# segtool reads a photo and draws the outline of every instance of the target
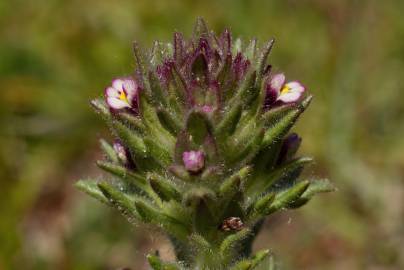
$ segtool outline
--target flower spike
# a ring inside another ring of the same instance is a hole
[[[287,81],[283,73],[271,75],[270,51],[275,43],[271,40],[259,47],[256,39],[246,42],[234,37],[228,29],[218,36],[199,17],[192,38],[187,38],[175,32],[172,43],[156,42],[150,51],[141,50],[136,42],[133,47],[136,65],[133,77],[116,78],[105,90],[105,98],[90,102],[110,127],[115,138],[113,145],[101,140],[104,159],[97,162],[97,166],[113,177],[106,181],[78,181],[77,187],[94,198],[116,209],[133,223],[139,221],[157,226],[165,232],[172,243],[178,262],[164,262],[156,256],[148,256],[151,267],[156,270],[237,269],[253,270],[270,255],[267,249],[251,257],[252,244],[266,217],[275,212],[305,205],[315,194],[335,190],[330,182],[325,180],[301,179],[302,170],[312,159],[305,157],[295,157],[302,140],[296,133],[288,133],[313,98],[309,95],[303,99],[305,87],[297,81]]]

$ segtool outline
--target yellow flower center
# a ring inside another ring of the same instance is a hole
[[[281,94],[285,94],[289,92],[290,91],[290,87],[286,85],[284,85],[281,90],[280,93]]]
[[[126,102],[127,104],[128,102],[128,100],[126,95],[124,91],[121,91],[119,98],[121,100]]]

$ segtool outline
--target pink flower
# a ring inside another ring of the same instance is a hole
[[[273,102],[280,101],[285,103],[289,103],[297,101],[301,97],[305,90],[304,86],[300,83],[296,81],[292,81],[285,84],[286,79],[284,74],[280,73],[273,76],[267,87],[267,95],[273,104]]]
[[[184,151],[182,156],[185,167],[188,171],[196,173],[200,171],[204,166],[204,153],[201,151],[186,151],[185,153]]]
[[[133,79],[127,78],[119,78],[112,81],[112,86],[105,89],[105,95],[108,106],[112,109],[117,109],[117,110],[125,108],[137,108],[137,103],[139,88],[137,84]]]

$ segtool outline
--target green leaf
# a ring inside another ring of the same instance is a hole
[[[207,251],[211,251],[212,246],[211,245],[202,235],[195,233],[193,233],[193,234],[189,236],[189,240],[192,245],[200,251],[206,252]]]
[[[261,54],[258,60],[257,67],[258,72],[257,81],[257,85],[261,85],[261,81],[265,68],[267,64],[267,60],[270,52],[273,46],[275,40],[273,39],[269,40],[262,49]]]
[[[241,162],[244,164],[248,163],[252,159],[254,158],[260,149],[261,143],[264,137],[264,132],[263,128],[257,127],[251,135],[248,141],[238,141],[233,138],[232,141],[231,148],[234,149],[229,157],[228,155],[229,164],[233,164],[237,162]]]
[[[219,137],[220,138],[225,138],[233,133],[239,121],[241,115],[242,109],[241,103],[240,103],[233,106],[224,114],[222,119],[218,125],[215,131],[215,135]]]
[[[296,172],[300,172],[305,166],[313,162],[313,159],[309,157],[300,157],[289,162],[272,171],[272,173],[266,178],[264,187],[263,185],[263,190],[268,190],[271,186],[275,184],[279,186],[285,185],[289,185],[289,183],[297,178]]]
[[[318,180],[314,180],[310,182],[310,186],[308,188],[303,194],[301,197],[303,199],[308,199],[312,198],[315,194],[329,192],[337,191],[334,185],[327,179],[320,179]]]
[[[258,93],[256,85],[255,85],[257,74],[255,70],[251,69],[246,75],[244,80],[239,88],[236,93],[229,102],[229,104],[228,108],[231,108],[237,104],[238,104],[241,100],[243,105],[247,105],[248,104],[256,97]]]
[[[167,110],[163,108],[159,108],[157,112],[157,114],[161,123],[163,127],[173,134],[175,136],[183,129],[183,125],[181,121],[174,115],[172,114]]]
[[[159,119],[157,115],[156,109],[149,103],[142,93],[140,95],[140,109],[144,123],[148,129],[149,133],[147,137],[154,140],[158,143],[164,146],[169,152],[173,151],[175,143],[175,139],[169,131],[164,128],[161,124]]]
[[[136,68],[142,76],[144,87],[144,89],[147,95],[147,96],[149,100],[152,96],[150,83],[148,79],[148,69],[146,65],[145,57],[138,43],[136,41],[134,42],[133,43],[133,51],[135,59],[136,64]]]
[[[251,267],[252,263],[251,260],[245,259],[242,260],[236,263],[236,265],[231,268],[231,270],[249,270],[253,269]]]
[[[187,226],[180,221],[171,216],[166,215],[152,205],[145,202],[141,200],[135,200],[135,206],[137,211],[144,222],[153,224],[161,227],[165,230],[170,234],[180,239],[185,241],[189,234],[189,230]]]
[[[112,145],[111,145],[106,141],[104,139],[100,139],[100,142],[101,148],[105,154],[108,160],[112,162],[113,163],[119,163],[119,159],[117,154],[115,150]]]
[[[268,215],[282,208],[286,208],[293,204],[307,189],[310,184],[310,182],[306,180],[307,181],[303,181],[296,184],[292,187],[276,195],[276,196],[272,204],[268,208],[264,210],[264,215]]]
[[[158,256],[149,254],[147,257],[149,263],[153,270],[179,270],[181,269],[180,266],[179,266],[174,263],[166,263],[162,262],[160,258]]]
[[[106,119],[110,119],[111,118],[111,114],[108,107],[106,103],[103,99],[95,99],[90,102],[90,103],[95,110],[96,112],[100,113],[102,117]]]
[[[254,211],[259,213],[262,214],[266,211],[265,210],[269,208],[273,202],[275,198],[275,193],[273,193],[271,192],[260,198],[254,203],[253,208]]]
[[[125,182],[133,184],[139,187],[140,188],[144,188],[144,187],[147,183],[147,182],[144,176],[140,174],[133,172],[122,166],[118,165],[108,162],[101,161],[97,161],[97,166],[106,171],[118,177],[122,178]]]
[[[109,184],[105,182],[100,182],[102,183],[98,183],[98,186],[106,198],[108,198],[109,202],[123,214],[132,223],[134,222],[133,218],[139,219],[139,216],[134,206],[134,200],[130,197],[125,194],[118,189]]]
[[[230,235],[226,237],[223,241],[220,246],[220,252],[223,258],[223,262],[225,263],[229,263],[232,258],[234,258],[238,251],[243,240],[249,236],[251,232],[249,228],[245,228],[236,233]]]
[[[193,32],[193,35],[195,42],[199,41],[199,38],[202,37],[206,37],[209,33],[208,27],[207,27],[206,23],[203,18],[199,17],[198,17],[195,24]]]
[[[252,170],[252,166],[245,166],[235,173],[231,175],[231,176],[224,180],[219,189],[219,193],[221,196],[225,196],[229,194],[232,194],[238,191],[240,188],[241,183],[246,181],[246,179]]]
[[[119,137],[123,143],[125,145],[136,155],[143,157],[146,157],[147,153],[147,149],[145,144],[143,140],[137,133],[118,121],[114,121],[113,123],[113,127]]]
[[[261,144],[261,148],[265,148],[269,146],[282,139],[284,135],[286,135],[300,115],[308,106],[313,96],[309,96],[306,98],[292,110],[291,110],[284,114],[281,118],[268,128],[268,129],[265,133],[263,140]]]
[[[146,128],[141,118],[130,113],[126,112],[117,112],[115,115],[117,119],[123,123],[125,125],[133,129],[140,134],[144,134],[146,130]]]
[[[149,137],[144,137],[144,142],[146,146],[151,157],[159,164],[163,167],[165,167],[172,163],[172,159],[170,153],[165,146],[160,144],[153,139]]]
[[[189,181],[191,180],[191,176],[187,170],[186,170],[184,166],[178,165],[172,165],[168,168],[171,173],[178,178],[184,181]]]
[[[104,195],[100,189],[98,187],[98,182],[94,180],[80,180],[75,183],[76,188],[77,188],[82,191],[94,198],[105,204],[109,205],[110,204],[108,200]]]
[[[256,53],[257,49],[257,39],[255,38],[253,38],[250,42],[245,51],[245,55],[250,62],[255,62]]]
[[[191,141],[197,148],[197,146],[201,146],[205,140],[208,134],[212,133],[212,125],[206,115],[206,114],[197,110],[192,110],[187,119],[186,128],[187,132],[189,135]]]
[[[235,266],[230,269],[232,270],[251,270],[255,269],[266,259],[267,259],[270,254],[270,251],[268,250],[261,250],[263,251],[259,251],[250,259],[244,259],[238,262]]]
[[[157,174],[153,173],[152,173],[148,175],[148,179],[153,190],[159,195],[162,200],[168,201],[172,199],[180,202],[182,199],[181,193],[177,190],[177,188],[174,183],[170,180],[163,177]]]
[[[149,263],[153,270],[162,270],[163,268],[163,264],[161,260],[158,256],[149,254],[147,255],[147,259]]]
[[[270,256],[270,252],[267,248],[267,250],[262,250],[257,252],[251,260],[251,269],[255,269],[258,266],[266,259]]]
[[[294,208],[300,207],[305,204],[315,195],[319,193],[323,193],[336,191],[336,189],[334,185],[327,179],[319,179],[321,180],[316,180],[310,181],[310,184],[306,191],[303,193],[301,197],[297,200],[289,207]]]

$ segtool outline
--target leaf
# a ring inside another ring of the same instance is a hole
[[[239,248],[242,241],[249,236],[251,232],[250,229],[246,228],[238,232],[230,235],[225,238],[222,242],[220,246],[220,252],[223,258],[223,262],[225,263],[229,263],[232,258],[234,258],[235,254],[237,253]]]
[[[252,70],[249,70],[244,80],[234,96],[229,102],[229,108],[233,107],[241,101],[244,106],[248,104],[256,97],[258,93],[257,89],[258,89],[255,84],[257,74],[255,70],[251,69]]]
[[[185,168],[184,166],[178,165],[171,165],[168,169],[173,175],[180,179],[184,181],[190,181],[191,179],[191,177],[189,173]]]
[[[252,166],[245,166],[235,173],[231,175],[231,176],[224,180],[219,189],[219,194],[222,196],[226,196],[233,193],[237,192],[240,188],[241,183],[246,181],[246,179],[252,170]]]
[[[147,149],[145,144],[143,140],[137,133],[118,121],[114,121],[113,123],[113,127],[119,138],[120,138],[124,145],[126,145],[129,149],[132,152],[136,155],[143,157],[146,157],[147,153]]]
[[[199,17],[198,17],[195,24],[193,32],[194,41],[197,42],[200,37],[206,37],[209,33],[208,27],[207,27],[206,23],[203,18]]]
[[[134,218],[139,219],[139,216],[134,206],[134,200],[116,188],[106,182],[100,182],[102,183],[98,183],[98,187],[102,192],[107,199],[108,197],[108,201],[132,223]]]
[[[193,110],[188,116],[186,123],[186,130],[189,135],[189,138],[191,142],[196,146],[194,147],[200,146],[202,145],[204,141],[208,134],[212,133],[212,125],[208,118],[207,118],[206,114],[197,110]]]
[[[111,118],[111,114],[108,107],[106,103],[103,99],[95,99],[90,102],[90,103],[95,110],[96,112],[100,113],[102,117],[106,120],[110,120]]]
[[[108,160],[112,162],[113,163],[119,163],[119,159],[117,154],[115,150],[112,145],[111,145],[106,141],[104,139],[100,139],[100,142],[101,148],[105,154]]]
[[[106,204],[109,205],[109,201],[108,200],[101,191],[98,187],[97,182],[98,181],[92,180],[80,180],[75,183],[75,187],[101,202]]]
[[[267,248],[266,250],[262,250],[257,252],[251,260],[251,269],[255,269],[258,266],[266,259],[270,256],[270,252]]]
[[[179,270],[181,269],[177,264],[173,263],[164,263],[158,256],[149,254],[147,257],[149,263],[153,270]]]
[[[143,189],[147,183],[145,177],[140,174],[131,171],[124,167],[120,165],[118,165],[108,162],[101,161],[97,161],[97,166],[106,171],[124,180],[125,180],[125,182],[133,184]]]
[[[136,64],[136,68],[142,76],[144,87],[144,89],[147,95],[148,99],[151,99],[152,96],[150,83],[148,79],[148,69],[146,65],[145,57],[137,42],[135,42],[137,41],[133,42],[133,51],[135,59]]]
[[[233,133],[239,121],[241,115],[242,109],[241,103],[240,103],[233,106],[224,114],[222,119],[218,125],[215,131],[216,136],[220,138],[225,138]]]
[[[331,192],[336,191],[336,189],[334,185],[327,179],[319,179],[321,180],[316,180],[310,181],[310,184],[306,191],[303,193],[301,197],[297,200],[289,207],[294,208],[300,207],[307,203],[314,195],[321,193]]]
[[[261,144],[261,148],[265,148],[269,146],[282,139],[283,136],[288,133],[288,132],[300,115],[308,106],[313,96],[309,96],[305,99],[292,110],[286,113],[265,132],[264,138]]]
[[[181,202],[182,198],[181,194],[177,189],[177,188],[174,183],[170,180],[162,177],[157,174],[153,173],[152,173],[148,175],[148,179],[153,190],[159,195],[162,200],[168,201],[172,199]]]
[[[167,110],[163,108],[159,108],[157,111],[157,114],[162,125],[162,126],[175,136],[183,129],[183,125],[181,121]]]
[[[260,198],[254,203],[253,208],[254,211],[259,213],[262,214],[266,211],[265,210],[269,208],[272,204],[275,198],[275,193],[273,193],[271,192]],[[252,214],[254,215],[255,213],[253,212]]]
[[[261,85],[262,76],[263,76],[269,54],[272,48],[275,41],[276,40],[272,39],[266,43],[262,50],[257,63],[257,68],[258,72],[257,77],[257,85]]]
[[[168,93],[164,92],[164,91],[161,86],[160,82],[155,72],[151,71],[149,73],[149,79],[150,85],[152,92],[152,101],[154,105],[159,106],[166,106],[168,105],[168,101],[167,99]]]
[[[161,227],[165,230],[170,234],[180,239],[185,241],[189,234],[189,230],[185,224],[171,216],[166,215],[156,208],[150,204],[146,203],[141,200],[135,200],[135,206],[137,211],[144,222],[153,224]]]
[[[263,251],[259,251],[250,259],[244,259],[238,262],[235,266],[230,269],[233,270],[251,270],[256,269],[256,267],[260,265],[265,259],[267,259],[270,254],[270,251],[268,250],[261,250]]]
[[[282,208],[284,208],[288,207],[294,203],[306,190],[310,184],[310,182],[306,180],[307,181],[303,181],[296,184],[292,187],[276,195],[276,196],[272,204],[268,208],[264,210],[264,215],[268,215]]]

